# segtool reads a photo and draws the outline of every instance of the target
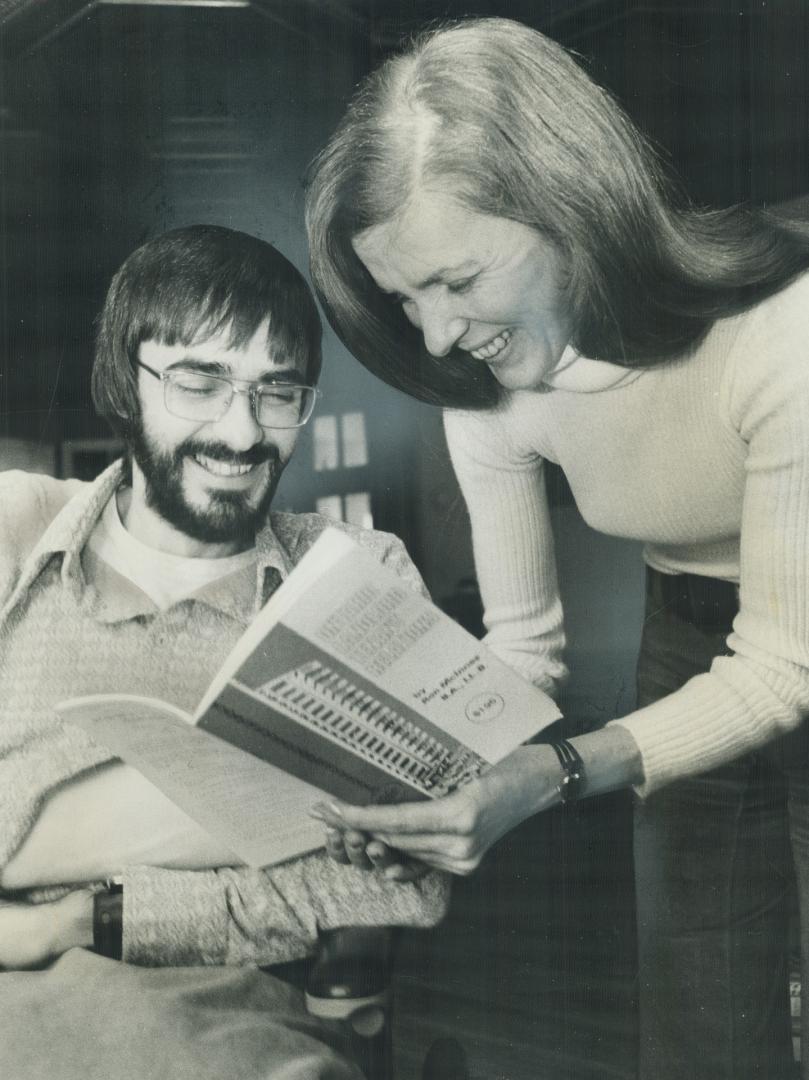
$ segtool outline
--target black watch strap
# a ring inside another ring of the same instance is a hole
[[[566,805],[575,802],[583,793],[585,782],[585,773],[583,761],[580,755],[573,745],[565,739],[550,743],[556,753],[564,771],[564,775],[558,786],[558,790],[562,804]]]
[[[122,955],[123,905],[123,885],[113,882],[105,890],[95,893],[93,907],[93,950],[100,955],[120,961]]]

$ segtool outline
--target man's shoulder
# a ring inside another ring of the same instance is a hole
[[[274,534],[287,551],[294,562],[298,561],[327,528],[334,528],[347,534],[357,543],[382,557],[392,549],[403,552],[404,546],[401,540],[393,534],[375,529],[369,529],[341,521],[337,521],[316,513],[271,512],[270,523]]]
[[[87,485],[79,480],[59,480],[46,475],[14,470],[0,472],[0,595],[8,584],[49,525],[69,501]]]
[[[410,582],[413,587],[420,591],[425,590],[419,573],[409,556],[403,542],[394,534],[334,520],[315,513],[272,512],[270,516],[270,523],[275,535],[289,555],[292,562],[296,564],[316,541],[326,528],[332,527],[344,532],[378,559],[383,564]]]
[[[72,497],[88,486],[86,482],[75,480],[60,480],[48,475],[15,470],[0,471],[0,527],[3,531],[3,540],[8,541],[8,531],[12,529],[38,534],[45,529]]]

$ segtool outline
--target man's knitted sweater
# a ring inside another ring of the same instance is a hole
[[[718,321],[698,349],[677,362],[633,372],[580,357],[553,378],[550,393],[514,392],[494,413],[447,413],[446,428],[452,459],[471,514],[475,554],[492,649],[526,676],[546,687],[565,672],[561,657],[564,638],[542,464],[545,458],[562,465],[583,518],[596,530],[645,542],[645,560],[664,574],[687,572],[729,580],[740,585],[740,610],[728,641],[734,655],[716,659],[710,672],[692,679],[681,691],[617,721],[631,731],[642,753],[646,794],[669,780],[717,766],[797,726],[809,708],[809,274],[745,314]]]
[[[257,538],[256,566],[211,584],[162,612],[137,588],[97,561],[86,544],[103,510],[123,479],[119,463],[91,484],[20,473],[0,474],[0,866],[5,866],[26,838],[50,793],[109,762],[111,755],[78,730],[57,720],[51,706],[67,697],[106,692],[132,693],[158,697],[192,713],[218,667],[267,597],[330,522],[316,515],[273,514]],[[405,886],[333,862],[321,851],[265,871],[238,868],[191,872],[133,865],[124,871],[124,959],[143,964],[176,965],[287,961],[309,952],[319,928],[358,923],[431,925],[440,919],[446,904],[446,881],[439,874]],[[353,537],[417,589],[421,581],[399,540],[384,533],[351,529]]]

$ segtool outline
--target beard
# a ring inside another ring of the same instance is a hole
[[[144,478],[146,499],[149,506],[173,527],[193,539],[206,543],[235,543],[244,548],[251,546],[258,531],[264,524],[285,464],[281,462],[277,446],[258,445],[243,453],[235,452],[224,444],[190,439],[167,451],[156,446],[146,433],[141,422],[129,439],[129,449]],[[208,504],[204,507],[193,506],[187,499],[183,487],[183,477],[186,460],[197,454],[235,465],[267,465],[267,484],[257,503],[252,503],[250,492],[212,490],[208,494]]]

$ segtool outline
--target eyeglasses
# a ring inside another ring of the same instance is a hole
[[[250,381],[180,369],[159,372],[137,359],[136,364],[161,381],[164,389],[164,403],[168,412],[179,418],[204,422],[218,422],[227,412],[236,393],[248,394],[256,422],[262,427],[280,429],[296,428],[305,425],[312,414],[318,394],[316,387],[281,382],[271,383]]]

